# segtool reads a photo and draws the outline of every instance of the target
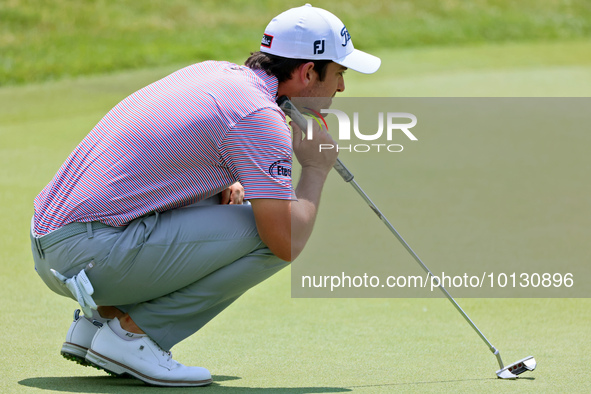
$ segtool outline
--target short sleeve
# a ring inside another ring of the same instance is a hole
[[[222,159],[243,186],[245,191],[245,199],[269,198],[274,199],[293,199],[291,170],[292,172],[292,154],[291,135],[284,116],[279,109],[269,107],[260,109],[248,115],[232,128],[228,132],[222,142],[220,148]]]

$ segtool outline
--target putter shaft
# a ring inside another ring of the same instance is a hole
[[[432,277],[435,277],[429,269],[382,213],[379,209],[356,182],[353,175],[338,158],[333,168],[339,173],[345,182],[351,184],[356,191],[410,254],[426,273]],[[480,337],[487,345],[492,353],[496,356],[500,369],[504,368],[500,353],[478,328],[466,313],[449,293],[441,284],[440,280],[438,286],[443,293]],[[307,121],[299,111],[285,95],[276,100],[279,106],[304,132],[307,128]]]

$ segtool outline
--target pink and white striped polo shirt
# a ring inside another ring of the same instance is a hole
[[[278,81],[264,72],[226,62],[207,61],[184,68],[132,94],[117,105],[100,121],[71,154],[52,180],[35,199],[34,229],[37,235],[43,235],[72,222],[98,221],[113,226],[121,226],[149,212],[160,212],[188,205],[215,195],[238,180],[244,185],[246,199],[268,198],[292,199],[291,175],[292,152],[290,132],[283,113],[275,103]]]

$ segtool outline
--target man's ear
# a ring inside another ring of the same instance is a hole
[[[298,68],[299,73],[298,71],[299,82],[306,86],[314,79],[317,78],[317,74],[315,70],[314,69],[314,63],[312,62],[308,62],[303,64]]]

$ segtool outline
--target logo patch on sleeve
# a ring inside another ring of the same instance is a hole
[[[287,160],[279,160],[271,164],[269,168],[269,173],[273,178],[280,179],[282,178],[287,179],[291,179],[291,162]]]
[[[272,44],[273,36],[265,34],[264,34],[262,39],[261,42],[261,46],[263,46],[269,48],[270,48]]]

